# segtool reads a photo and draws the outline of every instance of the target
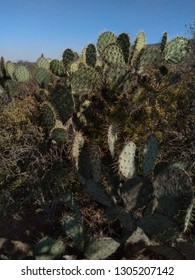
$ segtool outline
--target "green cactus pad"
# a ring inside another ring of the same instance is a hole
[[[146,176],[152,169],[155,163],[158,151],[158,139],[155,134],[150,134],[147,139],[144,147],[143,156],[143,175]]]
[[[84,62],[83,63],[81,59],[78,59],[76,60],[70,64],[70,72],[73,73],[79,70],[79,69],[86,68],[86,66]]]
[[[172,63],[179,63],[185,58],[189,51],[189,40],[186,38],[182,36],[177,36],[177,37],[173,39],[169,42],[166,45],[164,51],[165,60]]]
[[[101,204],[106,206],[109,207],[112,205],[112,201],[111,200],[104,190],[102,186],[98,183],[95,183],[93,180],[89,179],[88,181],[87,179],[86,188],[87,192],[92,196],[95,201],[101,203]]]
[[[95,183],[100,182],[101,178],[102,165],[101,160],[99,149],[99,147],[95,145],[91,146],[89,150],[90,157],[89,155],[90,161],[90,168],[92,177]]]
[[[101,54],[107,46],[111,44],[116,43],[117,39],[117,37],[113,32],[107,31],[105,32],[104,32],[99,36],[97,44],[97,48],[99,53]]]
[[[164,32],[161,40],[161,52],[163,52],[167,43],[168,33],[166,32]]]
[[[156,207],[155,211],[162,212],[169,216],[174,218],[181,226],[181,228],[186,228],[189,219],[188,219],[187,215],[189,215],[190,207],[192,205],[193,197],[192,183],[190,178],[188,174],[183,170],[179,168],[173,166],[169,166],[159,173],[153,183],[154,189],[154,194],[157,201]]]
[[[51,81],[50,73],[46,68],[38,67],[35,72],[35,78],[38,84],[41,88],[46,88],[49,84]]]
[[[128,63],[130,48],[130,39],[128,34],[126,33],[121,33],[117,38],[117,43],[121,49],[122,50],[125,62],[126,63]]]
[[[119,156],[118,165],[119,174],[126,179],[130,179],[131,178],[135,175],[136,169],[135,163],[135,159],[136,145],[132,141],[128,141],[124,146]]]
[[[111,238],[101,238],[103,239],[96,240],[89,243],[85,251],[85,255],[88,259],[93,260],[101,260],[105,259],[111,255],[119,248],[120,244],[120,243]]]
[[[73,241],[78,249],[83,250],[84,248],[84,234],[83,227],[81,222],[82,221],[76,218],[76,217],[74,218],[68,215],[66,215],[63,217],[63,221],[62,224],[64,229],[66,233]]]
[[[140,55],[140,54],[144,48],[145,46],[145,33],[143,32],[139,32],[135,39],[135,41],[133,47],[130,52],[130,61],[131,65],[134,65]]]
[[[48,59],[46,59],[42,54],[42,56],[38,58],[36,62],[38,68],[39,67],[44,68],[44,69],[49,70],[50,66],[50,61],[49,63]]]
[[[21,65],[18,66],[17,65],[14,73],[14,75],[15,79],[20,82],[28,82],[30,78],[30,74],[28,70],[25,66]]]
[[[96,48],[94,44],[89,44],[86,48],[86,61],[85,61],[87,65],[92,66],[90,67],[95,67],[97,59],[97,57]]]
[[[167,242],[175,240],[179,235],[179,229],[177,223],[169,217],[160,214],[154,213],[156,214],[147,215],[142,218],[138,221],[138,226],[142,228],[147,235],[151,238],[157,241],[163,242]]]
[[[67,68],[68,65],[74,61],[76,57],[75,52],[68,48],[64,50],[63,55],[63,63],[65,68]]]
[[[41,120],[41,125],[43,128],[45,132],[47,132],[51,131],[52,128],[54,128],[56,121],[56,115],[54,109],[50,103],[46,102],[44,102],[41,106],[40,114]]]
[[[150,46],[146,48],[141,55],[139,65],[139,70],[143,70],[144,68],[151,67],[159,67],[162,62],[162,54],[160,48],[157,46]]]
[[[6,66],[4,65],[6,65],[5,61],[3,57],[1,57],[0,62],[0,78],[4,78],[6,75]]]
[[[41,239],[36,245],[34,249],[34,255],[36,260],[51,260],[60,259],[63,255],[65,251],[65,244],[60,240],[56,240],[52,238],[48,237],[44,237],[46,238]]]
[[[136,52],[140,52],[145,46],[146,36],[145,38],[145,34],[142,30],[141,33],[140,31],[136,37],[135,42],[135,50]]]
[[[64,67],[63,62],[64,61],[55,59],[51,61],[50,64],[50,69],[53,74],[60,77],[64,77],[65,75],[65,71]]]
[[[119,66],[123,66],[125,65],[125,61],[122,50],[121,49],[117,44],[111,44],[107,46],[102,53],[102,57],[105,62],[110,65]]]
[[[87,68],[89,69],[80,69],[74,73],[73,74],[71,82],[71,87],[73,95],[74,94],[83,94],[92,92],[94,90],[99,87],[100,81],[100,76],[98,72],[92,68]]]
[[[114,157],[115,151],[115,146],[118,136],[118,130],[114,125],[110,125],[108,129],[107,138],[109,150],[111,154],[112,157]]]
[[[6,64],[6,71],[8,76],[13,79],[15,70],[15,64],[13,62],[9,61],[7,61]]]
[[[51,94],[51,102],[55,109],[59,117],[63,124],[64,123],[68,121],[68,120],[72,115],[74,111],[74,102],[72,94],[69,87],[66,87],[61,85],[57,85],[53,90]]]

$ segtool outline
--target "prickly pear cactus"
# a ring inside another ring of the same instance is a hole
[[[70,64],[71,63],[76,59],[76,55],[73,50],[72,50],[68,48],[64,50],[63,55],[63,63],[65,68],[67,68]]]
[[[50,69],[53,74],[57,76],[61,77],[65,76],[65,71],[63,63],[63,62],[64,61],[55,59],[51,61],[50,64]]]
[[[129,58],[130,46],[130,38],[128,34],[126,33],[121,33],[117,38],[117,43],[121,49],[123,53],[123,58],[124,56],[125,63],[128,63]]]
[[[60,146],[66,143],[68,138],[67,135],[67,134],[66,130],[62,127],[54,127],[51,132],[51,138],[56,144]]]
[[[135,143],[131,142],[133,141],[128,141],[124,146],[119,156],[118,164],[119,176],[120,174],[123,178],[128,179],[132,178],[135,175],[136,171],[135,159],[136,147]]]
[[[140,58],[139,66],[139,70],[140,72],[145,69],[143,68],[152,67],[157,67],[161,65],[162,61],[162,53],[159,47],[157,46],[152,46],[145,49],[144,50]]]
[[[164,32],[161,40],[161,52],[163,52],[167,43],[168,35],[168,33],[166,32]]]
[[[109,65],[119,66],[123,66],[125,65],[125,61],[122,50],[121,49],[117,44],[111,44],[107,46],[102,53],[102,57],[105,62]]]
[[[188,174],[183,170],[179,168],[173,166],[169,166],[158,174],[153,184],[154,186],[154,195],[156,199],[155,208],[154,206],[154,211],[162,213],[168,215],[166,216],[174,217],[175,221],[179,224],[181,229],[185,231],[189,220],[188,216],[192,213],[190,209],[191,209],[194,197],[193,193],[192,184],[191,180]]]
[[[15,79],[19,82],[28,82],[30,78],[30,74],[28,70],[25,66],[21,65],[20,65],[16,67],[14,74]]]
[[[91,68],[85,68],[83,69],[79,69],[78,71],[74,72],[72,77],[71,84],[72,93],[74,94],[78,94],[83,95],[87,93],[94,92],[92,91],[99,87],[100,81],[100,76],[98,72],[95,69]]]
[[[14,78],[15,66],[16,65],[12,62],[10,61],[7,61],[6,64],[6,70],[8,77],[10,77],[12,80]]]
[[[109,149],[110,152],[112,157],[114,157],[115,153],[115,145],[118,137],[118,133],[117,129],[114,125],[110,125],[108,129],[107,138],[108,145]]]
[[[102,54],[102,53],[107,46],[111,44],[116,43],[117,39],[117,37],[113,32],[107,31],[105,32],[104,32],[99,36],[97,44],[97,48],[99,53]]]
[[[92,179],[88,179],[90,180],[87,180],[86,184],[85,184],[87,192],[88,192],[95,201],[100,203],[101,204],[107,206],[105,207],[110,207],[112,205],[112,201],[111,200],[105,191],[99,183],[95,183]]]
[[[179,235],[179,228],[176,222],[169,217],[161,214],[156,213],[154,214],[146,215],[137,222],[138,226],[142,228],[146,234],[148,236],[152,239],[153,239],[160,242],[168,242],[176,240],[176,239]]]
[[[154,165],[157,157],[158,149],[158,139],[155,134],[150,134],[147,139],[144,147],[143,158],[143,175],[145,176],[150,172]]]
[[[74,218],[69,215],[65,215],[63,218],[62,225],[64,229],[64,230],[68,236],[72,239],[76,246],[76,247],[82,251],[84,248],[84,231],[83,227],[82,222],[81,220],[75,217],[76,218]]]
[[[56,240],[50,237],[45,237],[39,241],[36,245],[34,249],[34,255],[36,260],[51,260],[60,259],[63,255],[65,251],[65,244],[60,240]]]
[[[189,51],[189,40],[186,38],[182,36],[177,36],[169,42],[167,43],[164,49],[165,60],[172,63],[180,63],[186,56]]]
[[[99,152],[100,148],[96,145],[93,145],[89,150],[90,168],[92,177],[95,183],[96,182],[100,182],[101,178],[102,165],[101,161],[100,150]]]
[[[50,63],[48,59],[46,59],[42,54],[42,56],[38,58],[36,62],[38,68],[39,67],[44,68],[44,69],[49,70],[50,66]]]
[[[85,58],[86,56],[86,61],[85,61],[87,65],[92,66],[90,67],[95,67],[97,59],[97,57],[96,48],[94,44],[89,44],[86,48],[86,53]]]
[[[38,67],[35,72],[35,78],[38,84],[41,88],[46,88],[49,84],[51,81],[50,73],[49,72],[46,68],[40,67]]]
[[[72,115],[74,111],[74,100],[71,92],[69,88],[70,87],[66,87],[59,85],[54,88],[51,93],[51,102],[55,109],[59,117],[63,124],[65,124]]]
[[[142,31],[141,33],[140,31],[136,37],[132,50],[132,52],[130,52],[130,59],[129,57],[130,63],[131,65],[135,65],[141,53],[145,46],[145,40],[146,42],[145,33]]]
[[[117,250],[120,245],[120,243],[116,241],[112,238],[101,238],[103,239],[96,240],[89,243],[85,251],[85,257],[86,255],[87,259],[94,260],[101,260],[105,259],[111,255]]]
[[[40,112],[40,123],[42,127],[46,134],[50,132],[52,128],[54,128],[56,121],[56,116],[55,111],[51,104],[49,102],[45,102],[41,105]]]

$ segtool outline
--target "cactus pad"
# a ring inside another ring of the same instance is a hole
[[[128,141],[124,146],[121,153],[120,152],[118,163],[119,174],[126,179],[128,179],[132,178],[135,174],[136,170],[135,163],[135,159],[136,145],[132,141]]]
[[[111,238],[101,238],[103,239],[96,240],[89,243],[86,249],[85,254],[86,257],[91,260],[101,260],[105,259],[111,255],[117,250],[120,245],[120,243]]]

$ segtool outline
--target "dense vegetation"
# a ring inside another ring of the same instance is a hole
[[[161,42],[155,45],[146,45],[144,32],[140,32],[132,44],[128,33],[122,33],[118,36],[112,32],[103,32],[99,37],[96,45],[91,43],[85,47],[80,55],[70,49],[65,49],[62,60],[45,58],[42,54],[35,63],[14,63],[1,58],[0,71],[0,235],[0,259],[194,259],[195,246],[194,239],[195,223],[193,218],[195,206],[194,190],[195,176],[194,148],[195,144],[195,56],[194,41],[180,36],[168,41],[168,34],[164,32]]]

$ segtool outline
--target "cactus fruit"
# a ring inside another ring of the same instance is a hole
[[[46,88],[49,84],[51,81],[50,73],[49,72],[46,68],[40,67],[38,67],[35,72],[35,78],[38,84],[41,88]]]
[[[155,134],[150,134],[147,139],[145,143],[143,154],[143,175],[145,176],[150,172],[153,167],[155,163],[158,151],[158,139]]]
[[[119,173],[122,177],[126,179],[130,179],[134,176],[136,172],[135,159],[136,145],[132,141],[128,141],[124,146],[119,156],[118,163],[118,167]]]
[[[36,260],[51,260],[60,259],[63,255],[65,251],[65,244],[60,240],[56,240],[50,237],[45,237],[39,241],[36,245],[34,249],[34,255]]]
[[[182,36],[178,36],[176,37],[166,44],[164,51],[165,60],[168,62],[175,63],[179,63],[185,58],[189,51],[189,40],[186,38]]]
[[[116,43],[117,39],[117,37],[113,32],[107,31],[105,32],[104,32],[99,36],[97,44],[97,49],[100,55],[101,53],[102,55],[102,53],[107,46],[111,44]]]
[[[25,66],[21,65],[20,65],[16,67],[14,74],[15,79],[19,82],[28,82],[30,78],[30,74],[28,70]]]
[[[120,243],[112,238],[101,238],[101,239],[93,241],[90,242],[87,247],[85,251],[85,256],[88,258],[86,259],[95,260],[101,260],[105,259],[111,255],[117,250],[120,245]]]

